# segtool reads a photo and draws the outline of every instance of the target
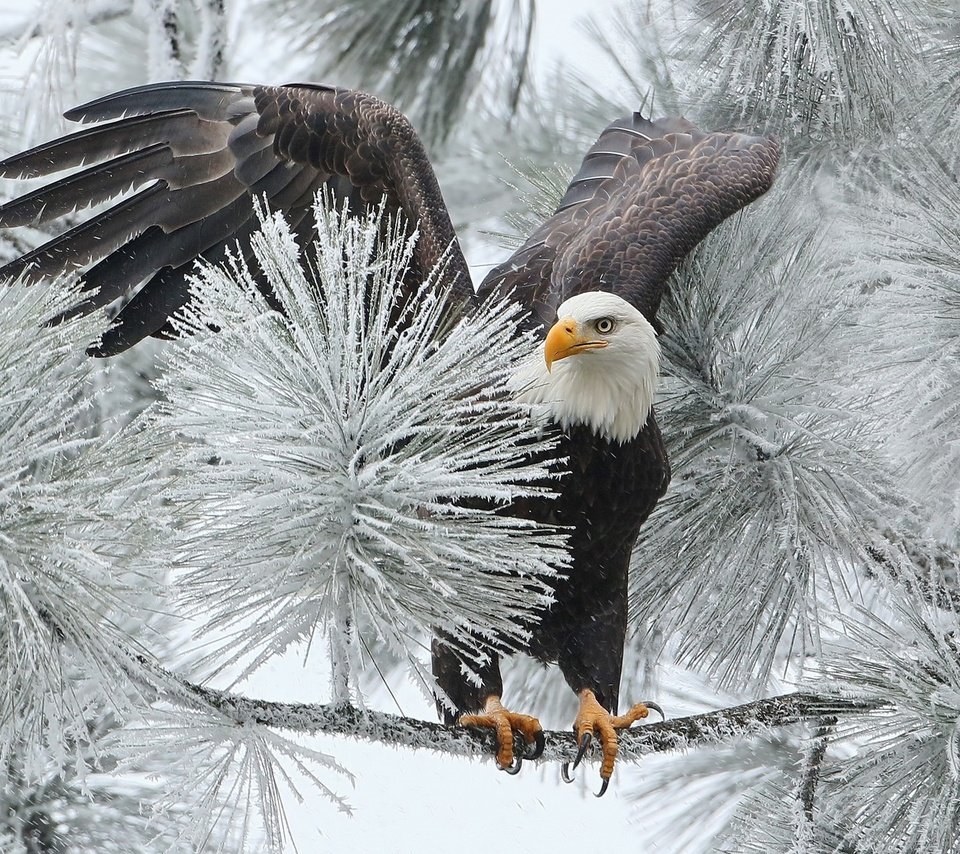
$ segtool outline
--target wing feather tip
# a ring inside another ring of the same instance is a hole
[[[139,115],[153,112],[158,108],[150,101],[136,102],[139,96],[160,94],[172,90],[176,90],[181,93],[193,92],[197,96],[195,100],[199,103],[201,94],[219,93],[224,94],[240,94],[245,87],[239,84],[219,83],[207,81],[167,81],[132,87],[106,95],[69,109],[62,114],[70,121],[84,122],[99,121],[116,116]]]

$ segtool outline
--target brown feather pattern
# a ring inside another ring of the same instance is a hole
[[[317,190],[326,182],[337,198],[349,203],[386,201],[388,213],[401,214],[420,232],[410,283],[419,282],[447,252],[454,304],[461,308],[474,298],[467,268],[425,150],[408,120],[392,107],[370,95],[327,87],[306,85],[274,87],[186,82],[143,86],[101,98],[66,113],[73,120],[104,122],[0,162],[0,177],[43,177],[80,166],[88,167],[0,207],[0,228],[42,223],[122,196],[119,202],[1,269],[0,278],[24,275],[35,281],[74,271],[84,273],[84,290],[98,290],[66,314],[86,313],[126,294],[137,294],[122,308],[96,353],[109,356],[148,335],[168,332],[168,317],[190,299],[186,279],[195,259],[222,260],[227,247],[253,230],[253,198],[265,198],[271,209],[283,211],[294,228],[305,220]]]
[[[772,183],[779,157],[779,144],[773,139],[736,133],[705,134],[683,119],[665,119],[652,122],[637,114],[608,125],[587,155],[555,212],[508,260],[490,272],[481,286],[481,296],[491,291],[515,292],[520,301],[532,306],[541,324],[551,323],[557,306],[572,295],[589,290],[606,290],[619,294],[654,322],[666,281],[682,258],[717,224],[765,192]]]

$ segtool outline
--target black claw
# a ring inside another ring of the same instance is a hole
[[[665,720],[665,714],[663,710],[660,705],[654,702],[650,701],[642,701],[647,708],[656,711],[660,715],[662,720]]]
[[[602,784],[599,792],[595,793],[595,797],[599,798],[603,796],[607,790],[609,783],[609,778],[602,780]]]
[[[583,734],[580,740],[579,748],[573,764],[572,769],[575,770],[582,760],[592,741],[592,733],[588,731]]]
[[[534,760],[541,757],[545,748],[545,733],[541,730],[535,734],[535,740],[532,746],[528,744],[523,753],[523,758],[529,760]]]
[[[569,774],[570,766],[570,762],[564,762],[561,766],[561,777],[565,783],[573,783],[575,778]]]
[[[502,766],[501,770],[511,775],[515,775],[519,773],[522,767],[523,757],[518,753],[516,753],[512,764],[508,766]]]

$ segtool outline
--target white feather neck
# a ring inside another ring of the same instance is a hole
[[[519,401],[530,404],[564,429],[583,424],[604,438],[621,444],[632,440],[643,429],[651,410],[658,381],[660,349],[654,329],[640,312],[618,297],[602,292],[590,292],[568,300],[558,310],[558,317],[571,316],[583,322],[616,313],[619,323],[616,334],[611,336],[607,347],[586,352],[557,361],[548,373],[540,347],[516,374],[511,383]]]

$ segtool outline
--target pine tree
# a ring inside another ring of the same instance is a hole
[[[622,689],[680,709],[720,709],[624,736],[621,786],[662,850],[814,852],[953,851],[960,845],[957,793],[960,705],[956,609],[960,508],[957,402],[958,237],[956,13],[930,0],[625,3],[613,6],[592,25],[624,76],[603,93],[566,74],[538,91],[524,72],[534,3],[471,4],[296,4],[259,0],[257,11],[299,28],[305,20],[353,38],[324,68],[345,62],[343,82],[371,84],[409,109],[439,150],[473,149],[475,162],[442,161],[441,180],[475,239],[517,240],[552,210],[581,153],[604,124],[630,107],[685,114],[704,128],[739,126],[779,134],[786,149],[778,184],[766,198],[707,238],[676,275],[662,313],[665,372],[658,410],[674,468],[671,490],[645,528],[632,571],[632,625]],[[0,289],[0,658],[9,713],[0,720],[0,847],[14,851],[235,850],[287,844],[284,803],[317,791],[345,810],[348,769],[289,733],[334,732],[468,756],[491,752],[487,737],[378,711],[373,682],[408,677],[429,697],[422,644],[440,626],[472,666],[476,629],[517,641],[543,601],[545,567],[562,562],[562,533],[518,527],[486,508],[536,486],[543,474],[517,450],[537,438],[535,426],[496,391],[534,344],[513,334],[516,316],[493,304],[445,339],[436,332],[441,295],[431,279],[420,294],[420,336],[391,336],[384,318],[411,246],[399,235],[378,243],[379,220],[348,221],[319,204],[317,245],[301,252],[280,218],[264,213],[256,255],[288,310],[272,313],[241,262],[196,271],[197,308],[179,321],[193,337],[102,370],[80,355],[98,324],[43,325],[70,297],[69,287]],[[38,59],[27,89],[35,103],[21,134],[4,127],[0,141],[12,151],[53,132],[52,107],[101,92],[103,74],[131,83],[168,76],[230,77],[223,2],[78,5],[55,3],[18,35]],[[282,703],[203,686],[210,677],[236,681],[309,640],[326,645],[333,673],[329,705]],[[521,662],[509,689],[545,710],[559,707],[558,687]],[[551,732],[545,762],[571,757],[572,738]],[[513,64],[480,73],[506,31]],[[477,195],[482,174],[497,220],[462,202]],[[471,349],[470,322],[498,343],[482,355]],[[2,250],[17,254],[43,237],[27,230]],[[527,593],[519,603],[505,574],[521,566]],[[362,316],[373,280],[381,311]],[[67,86],[63,68],[96,71]],[[387,10],[391,26],[363,26]]]

